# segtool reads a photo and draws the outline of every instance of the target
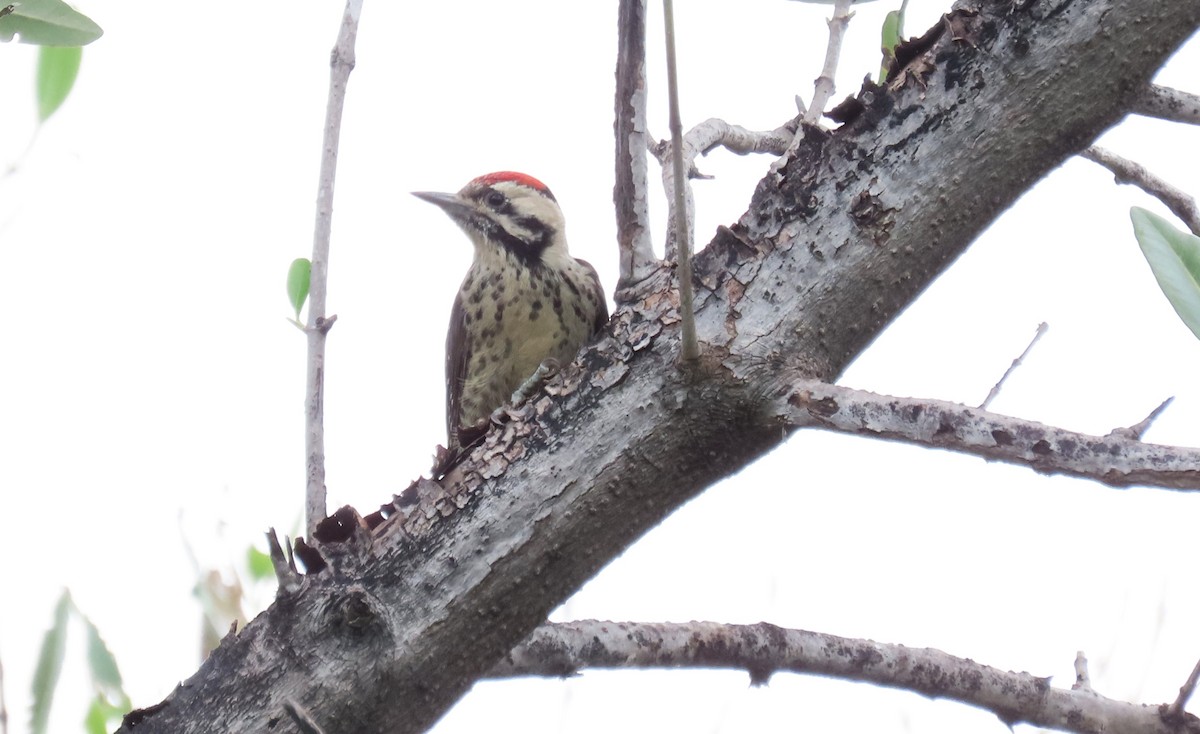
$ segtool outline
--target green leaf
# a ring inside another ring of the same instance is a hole
[[[883,55],[878,83],[883,83],[887,76],[888,70],[895,57],[895,48],[899,44],[902,32],[903,15],[901,10],[893,10],[886,15],[881,32],[881,50]]]
[[[67,47],[45,46],[40,48],[37,75],[37,94],[39,121],[44,122],[57,110],[66,99],[74,84],[81,62],[82,48],[77,46]]]
[[[90,704],[84,722],[85,731],[89,734],[107,734],[114,728],[110,725],[117,722],[132,709],[131,701],[126,697],[115,703],[110,702],[103,694],[97,694]]]
[[[11,3],[13,11],[0,17],[0,41],[11,41],[17,34],[19,42],[49,46],[81,46],[89,44],[102,36],[103,30],[88,17],[77,12],[61,0],[21,0]],[[0,7],[7,7],[8,3],[0,3]]]
[[[124,695],[121,675],[115,658],[100,635],[98,628],[85,616],[79,613],[80,617],[85,625],[87,637],[87,657],[89,669],[93,683],[98,691],[111,698],[118,698]]]
[[[1132,207],[1130,213],[1135,235],[1160,287],[1181,319],[1196,336],[1200,339],[1200,237],[1177,229],[1165,219],[1141,207]]]
[[[311,267],[310,261],[305,258],[297,258],[292,262],[288,272],[287,281],[287,291],[289,300],[295,310],[296,318],[299,319],[300,312],[309,294]]]
[[[90,705],[86,714],[84,722],[84,726],[86,734],[107,734],[107,723],[108,719],[106,709],[109,705],[107,701],[101,696],[97,694]]]
[[[249,546],[246,561],[249,574],[252,580],[256,581],[260,581],[274,577],[274,567],[269,555],[253,546]]]
[[[30,727],[32,734],[45,734],[55,690],[61,670],[64,656],[69,612],[72,606],[69,592],[64,590],[55,608],[53,624],[44,636],[34,674],[32,692],[33,698]]]
[[[84,723],[87,734],[107,734],[112,728],[111,724],[123,717],[132,707],[131,701],[124,690],[121,676],[115,657],[109,649],[100,634],[99,630],[92,621],[76,608],[75,613],[85,626],[87,638],[87,658],[89,671],[96,695],[89,707]]]

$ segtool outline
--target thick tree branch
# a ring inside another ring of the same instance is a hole
[[[1005,671],[929,648],[915,648],[779,627],[770,624],[730,625],[708,622],[673,624],[621,623],[589,620],[541,626],[488,673],[490,677],[537,676],[565,677],[589,669],[704,668],[747,670],[753,684],[764,684],[777,672],[809,673],[897,688],[979,707],[995,714],[1007,725],[1026,724],[1088,734],[1115,732],[1146,734],[1200,734],[1200,720],[1184,713],[1168,720],[1165,706],[1140,705],[1102,697],[1089,688],[1067,689],[1051,687],[1049,678]]]
[[[1179,90],[1152,84],[1143,88],[1134,98],[1130,109],[1131,113],[1187,124],[1200,124],[1200,96]]]
[[[1200,490],[1200,449],[1147,444],[1117,431],[1101,438],[945,401],[887,396],[810,380],[799,380],[774,403],[779,416],[790,427],[814,426],[843,432],[955,451],[1029,467],[1041,473],[1081,477],[1120,487],[1142,485],[1181,490]]]
[[[678,371],[678,306],[668,273],[654,271],[637,301],[617,309],[606,333],[504,425],[493,429],[465,461],[438,482],[423,480],[388,506],[389,520],[370,534],[350,517],[323,536],[318,557],[306,556],[303,586],[223,642],[198,671],[158,706],[129,715],[121,731],[142,733],[264,732],[286,720],[284,701],[301,704],[328,734],[422,732],[583,582],[681,504],[779,444],[782,433],[768,410],[782,372],[831,381],[988,225],[1037,181],[1126,113],[1130,92],[1144,86],[1164,60],[1200,25],[1200,5],[1191,0],[1099,0],[1015,5],[1008,0],[971,0],[914,58],[912,72],[886,89],[870,85],[860,96],[861,114],[830,134],[806,134],[794,158],[762,180],[745,215],[695,256],[698,337],[707,347],[696,370]]]

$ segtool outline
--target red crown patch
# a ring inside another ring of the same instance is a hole
[[[503,182],[513,182],[536,190],[553,198],[549,188],[539,180],[527,174],[511,171],[500,171],[483,175],[476,178],[470,183],[488,186]]]

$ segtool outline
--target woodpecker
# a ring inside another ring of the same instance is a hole
[[[453,455],[482,435],[494,410],[506,404],[513,392],[548,359],[564,364],[573,360],[580,348],[602,329],[608,320],[607,304],[597,273],[589,263],[569,255],[564,229],[564,216],[548,186],[526,174],[502,170],[475,178],[457,193],[413,192],[416,197],[440,207],[466,234],[475,247],[473,261],[454,299],[446,344],[446,418],[449,450]]]

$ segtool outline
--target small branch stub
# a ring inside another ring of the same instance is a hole
[[[294,723],[295,723],[302,734],[325,734],[323,729],[316,723],[306,709],[293,700],[287,700],[284,704],[284,708]]]
[[[1169,723],[1175,722],[1181,720],[1184,712],[1184,708],[1194,692],[1200,679],[1200,661],[1198,661],[1191,672],[1184,684],[1180,689],[1179,694],[1175,701],[1170,705],[1164,715],[1164,719]]]
[[[1078,651],[1074,662],[1074,666],[1076,678],[1071,690],[1092,691],[1087,659],[1083,651]]]
[[[1130,439],[1131,440],[1140,440],[1148,429],[1153,423],[1170,405],[1174,401],[1174,396],[1167,398],[1153,410],[1141,421],[1131,426],[1117,428],[1110,432],[1109,436],[1116,436]]]
[[[272,526],[266,534],[269,550],[269,554],[279,585],[279,594],[293,594],[299,591],[302,585],[302,578],[295,565],[294,557],[290,554],[286,556],[275,529]]]

